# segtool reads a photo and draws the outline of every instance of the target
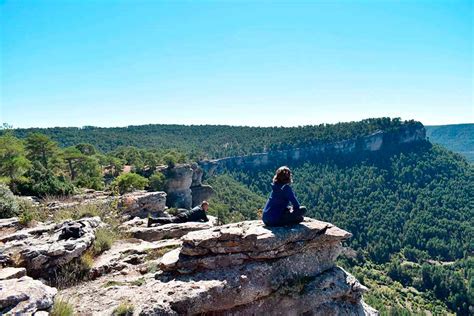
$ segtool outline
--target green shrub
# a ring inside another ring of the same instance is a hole
[[[66,264],[59,267],[51,277],[50,282],[52,286],[62,289],[75,285],[87,279],[94,262],[93,257],[89,251],[87,251],[79,258],[77,258]]]
[[[74,311],[72,306],[67,301],[60,299],[55,299],[53,307],[50,313],[50,316],[70,316],[74,315]]]
[[[117,316],[129,316],[133,315],[134,307],[133,305],[128,302],[123,302],[113,311],[112,315]]]
[[[52,196],[65,196],[73,194],[75,190],[74,185],[66,178],[62,175],[56,175],[50,170],[46,168],[38,162],[34,162],[32,167],[27,174],[28,181],[23,183],[18,183],[18,190],[25,195],[34,195],[39,197]]]
[[[29,210],[24,210],[19,216],[19,223],[24,226],[28,226],[35,218],[34,213]]]
[[[113,243],[116,239],[116,233],[112,230],[109,228],[100,228],[96,230],[95,234],[96,238],[93,243],[91,251],[93,256],[97,256],[105,251],[110,249]]]
[[[14,195],[6,185],[2,184],[0,184],[0,218],[7,218],[16,216],[20,213],[20,209],[18,201]]]
[[[156,191],[163,191],[164,189],[166,178],[161,172],[158,172],[154,174],[149,178],[149,185],[151,190]]]
[[[133,173],[127,173],[119,176],[113,181],[112,186],[116,189],[117,189],[120,194],[125,194],[123,193],[131,192],[134,190],[140,189],[140,190],[145,188],[148,184],[148,179],[145,178],[137,174]]]

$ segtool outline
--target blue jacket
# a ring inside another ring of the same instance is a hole
[[[263,211],[263,215],[262,219],[265,223],[270,225],[278,223],[282,216],[291,202],[294,210],[299,210],[300,205],[292,189],[289,184],[272,183],[272,191]]]

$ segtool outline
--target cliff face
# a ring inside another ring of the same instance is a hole
[[[375,152],[390,146],[396,146],[402,144],[414,143],[426,140],[426,132],[423,126],[403,126],[395,131],[379,131],[361,138],[347,140],[331,143],[323,143],[302,148],[298,148],[260,153],[244,156],[238,156],[212,160],[208,160],[199,162],[199,166],[203,169],[207,176],[209,176],[224,169],[241,168],[253,168],[268,165],[278,161],[283,161],[287,162],[308,160],[325,154],[340,154],[345,155],[360,152]]]
[[[165,183],[165,187],[164,189],[167,195],[166,204],[169,207],[173,207],[190,209],[190,208],[200,204],[203,200],[207,200],[212,196],[214,192],[211,186],[202,184],[201,179],[202,181],[203,170],[196,164],[180,164],[170,168],[165,166],[157,170],[164,174],[166,178]]]

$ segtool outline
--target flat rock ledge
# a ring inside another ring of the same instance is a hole
[[[56,288],[50,287],[37,280],[35,280],[27,276],[13,279],[0,280],[0,315],[6,314],[19,315],[38,315],[42,314],[41,311],[47,311],[52,307],[55,295],[57,294]]]
[[[95,230],[103,224],[99,217],[92,217],[73,221],[69,220],[58,224],[41,224],[36,227],[22,229],[12,233],[0,237],[1,252],[2,266],[8,266],[25,267],[29,275],[44,277],[47,272],[80,256],[86,251],[95,239]],[[73,224],[80,224],[83,235],[78,238],[60,239],[59,237],[64,227]]]
[[[182,247],[165,254],[162,259],[160,266],[164,272],[156,274],[157,284],[151,285],[155,289],[152,296],[158,298],[148,302],[141,311],[139,315],[177,315],[181,314],[234,315],[252,315],[261,314],[284,315],[372,315],[377,313],[362,302],[362,294],[368,290],[351,275],[335,265],[335,261],[341,250],[341,242],[351,237],[351,234],[329,223],[308,219],[301,224],[285,227],[267,227],[260,221],[247,221],[189,233],[181,238]]]
[[[189,273],[196,270],[211,269],[218,267],[231,266],[251,261],[261,261],[287,257],[298,254],[318,252],[322,254],[327,252],[329,262],[335,259],[341,251],[340,242],[351,237],[350,233],[326,222],[318,221],[307,218],[302,224],[286,227],[267,227],[260,221],[247,221],[222,226],[206,230],[192,232],[182,237],[182,247],[165,255],[162,260],[160,267],[165,271],[175,271],[179,273]]]
[[[208,216],[209,220],[208,222],[197,222],[175,223],[157,226],[147,227],[147,220],[135,218],[134,220],[122,224],[121,228],[131,237],[152,242],[167,239],[179,238],[193,231],[205,230],[214,227],[217,221],[215,217],[211,216]]]

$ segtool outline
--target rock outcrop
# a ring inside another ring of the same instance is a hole
[[[162,216],[166,208],[167,194],[164,192],[158,191],[154,192],[140,191],[133,191],[135,192],[128,193],[120,197],[119,203],[119,207],[123,210],[125,214],[132,218],[137,216],[142,218],[146,217],[150,214],[154,216]]]
[[[156,279],[161,281],[164,288],[160,292],[164,297],[162,302],[147,305],[142,311],[141,315],[164,314],[210,314],[230,314],[234,315],[265,314],[324,315],[333,314],[362,315],[371,313],[362,305],[361,296],[367,290],[356,279],[340,268],[336,267],[335,260],[341,250],[341,242],[352,235],[328,223],[308,219],[304,223],[290,227],[267,228],[259,221],[248,221],[190,233],[182,238],[182,247],[166,254],[161,261],[161,268],[168,273],[158,274]],[[170,280],[168,272],[174,276]]]
[[[130,223],[124,223],[122,227],[125,233],[134,238],[141,239],[147,241],[156,241],[166,239],[179,238],[190,232],[207,229],[208,229],[216,225],[217,219],[212,216],[208,216],[209,220],[208,222],[190,222],[175,224],[175,223],[156,226],[146,227],[146,220],[141,221],[135,220]]]
[[[157,216],[161,216],[166,208],[166,193],[161,191],[147,192],[149,191],[139,190],[119,196],[113,195],[109,192],[102,191],[86,190],[84,193],[71,196],[61,200],[49,201],[46,203],[41,202],[36,204],[37,206],[46,208],[50,211],[57,211],[63,209],[72,209],[86,205],[96,205],[100,207],[106,205],[117,205],[123,213],[125,215],[132,218],[136,216],[142,217],[146,217],[150,214]]]
[[[169,207],[189,209],[200,204],[203,200],[207,200],[212,196],[214,192],[211,186],[202,184],[203,170],[196,164],[179,164],[171,168],[164,166],[158,168],[157,170],[165,175],[166,180],[165,181],[164,189],[167,194],[167,198],[166,205]]]
[[[21,229],[4,235],[0,237],[0,243],[2,247],[0,255],[1,260],[0,264],[4,266],[20,266],[25,267],[29,275],[45,276],[47,272],[76,258],[81,256],[89,247],[95,239],[95,230],[103,224],[98,216],[91,218],[85,218],[75,221],[67,221],[57,224],[39,224],[37,227]],[[70,228],[71,224],[79,227],[80,231],[78,238],[73,238],[65,235],[66,228]]]
[[[124,300],[133,302],[135,315],[262,315],[375,315],[376,311],[363,303],[362,295],[367,289],[352,276],[334,263],[342,248],[341,242],[352,235],[328,223],[307,219],[302,223],[294,226],[269,228],[260,221],[248,221],[191,232],[181,238],[177,248],[166,253],[159,261],[158,273],[147,272],[141,275],[131,272],[113,275],[112,281],[104,276],[73,289],[65,289],[61,295],[74,305],[77,313],[108,315]],[[147,243],[140,242],[134,246],[122,244],[121,249],[157,247],[157,242]],[[125,257],[122,251],[111,251],[116,258]],[[137,287],[137,276],[141,281]],[[81,303],[85,300],[88,302],[87,306]],[[172,241],[165,240],[158,243]]]
[[[426,140],[426,129],[421,125],[416,125],[404,124],[399,129],[392,131],[378,131],[374,133],[363,137],[335,142],[330,143],[324,142],[306,147],[272,151],[241,156],[228,157],[214,160],[207,160],[199,162],[199,166],[203,169],[207,177],[226,169],[245,169],[278,164],[287,164],[297,161],[303,161],[313,159],[324,154],[350,154],[358,152],[375,152],[381,150],[385,147],[389,147],[395,145],[420,142]]]
[[[47,311],[53,304],[55,295],[57,294],[57,290],[27,276],[19,278],[0,280],[0,314],[23,315],[40,315],[39,311]]]
[[[130,238],[131,239],[122,240],[115,242],[111,248],[99,256],[95,261],[90,271],[89,276],[92,280],[103,275],[120,271],[127,269],[131,269],[135,266],[143,264],[152,260],[156,257],[160,257],[161,252],[166,252],[181,245],[180,241],[176,239],[171,239],[154,242],[150,242],[138,239]]]

